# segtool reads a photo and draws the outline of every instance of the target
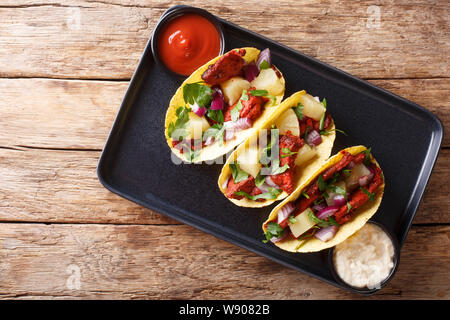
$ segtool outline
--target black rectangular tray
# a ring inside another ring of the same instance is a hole
[[[169,102],[182,80],[167,74],[162,67],[154,62],[149,41],[124,97],[98,164],[98,177],[102,184],[111,191],[125,198],[287,266],[348,290],[334,279],[328,261],[328,250],[315,253],[296,254],[283,251],[271,244],[263,244],[264,235],[261,226],[274,206],[258,209],[244,208],[236,206],[224,197],[217,187],[217,181],[222,165],[198,165],[188,164],[176,165],[171,162],[171,153],[164,136],[164,121]],[[442,125],[435,115],[414,103],[264,37],[219,18],[225,34],[225,51],[242,47],[271,48],[273,62],[282,72],[286,80],[286,97],[297,91],[304,89],[314,96],[326,97],[328,108],[334,118],[337,128],[345,131],[348,136],[337,133],[332,155],[346,147],[361,144],[372,148],[372,153],[382,167],[386,180],[385,194],[380,207],[373,219],[385,225],[397,238],[401,247],[404,241],[420,202],[439,151],[443,133]]]

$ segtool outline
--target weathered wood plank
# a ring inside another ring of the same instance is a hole
[[[375,3],[378,9],[371,12],[374,1],[346,1],[330,0],[318,2],[310,0],[276,2],[278,6],[273,6],[273,1],[267,0],[259,1],[253,0],[245,2],[245,15],[241,1],[232,0],[225,3],[211,0],[190,1],[193,6],[200,6],[225,19],[280,42],[362,78],[413,78],[448,77],[450,44],[449,38],[450,2],[436,0],[396,1],[382,0]],[[177,1],[91,1],[73,0],[62,2],[50,0],[45,1],[27,0],[18,1],[8,0],[0,6],[0,77],[36,77],[122,79],[130,77],[157,20],[165,9],[177,3]],[[376,16],[379,9],[379,28]]]
[[[0,298],[59,298],[194,299],[356,299],[364,298],[343,291],[298,272],[289,269],[211,236],[184,225],[168,226],[61,225],[21,224],[0,224]],[[409,235],[402,252],[399,270],[391,283],[374,297],[381,299],[450,299],[449,274],[444,266],[450,264],[449,245],[450,227],[445,226],[431,227],[414,227]],[[76,280],[79,271],[79,287]]]
[[[56,80],[48,79],[0,79],[0,108],[2,116],[0,118],[0,146],[9,147],[20,145],[39,147],[102,149],[127,86],[129,82]],[[391,91],[424,106],[439,116],[445,127],[450,127],[450,98],[448,94],[450,87],[450,79],[423,79],[404,80],[372,80],[374,84]],[[443,146],[450,146],[450,135],[445,135]]]
[[[18,150],[0,149],[0,176],[2,182],[0,186],[0,221],[95,223],[140,224],[161,224],[176,223],[175,221],[143,208],[113,194],[102,187],[96,176],[96,167],[100,152],[44,150],[37,150],[22,148]],[[450,223],[450,201],[447,188],[443,188],[444,183],[450,179],[450,150],[442,150],[421,205],[414,220],[414,224],[433,223]]]
[[[73,148],[102,149],[119,106],[129,82],[95,81],[69,81],[34,79],[0,79],[0,108],[2,116],[0,120],[0,146],[11,146],[20,145],[59,148]]]

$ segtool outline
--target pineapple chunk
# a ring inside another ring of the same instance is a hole
[[[261,164],[259,162],[259,158],[260,152],[258,152],[258,147],[257,145],[253,145],[248,148],[246,148],[238,155],[237,160],[241,169],[251,175],[252,175],[255,179],[258,174],[259,173],[261,168]]]
[[[278,78],[275,72],[272,68],[267,68],[269,69],[264,69],[260,71],[259,75],[251,82],[251,85],[255,87],[257,91],[258,90],[267,90],[270,95],[278,95],[282,93],[284,89],[283,79]]]
[[[346,180],[346,185],[348,189],[353,189],[359,185],[358,183],[358,179],[363,176],[371,174],[370,170],[363,164],[361,163],[356,165],[351,169],[351,173],[350,175]]]
[[[299,150],[299,151],[295,160],[295,165],[300,167],[301,166],[314,157],[317,153],[317,152],[316,148],[312,148],[312,147],[306,144]]]
[[[231,106],[240,98],[243,92],[243,90],[246,90],[250,88],[250,82],[249,82],[241,77],[234,77],[230,79],[221,83],[220,85],[226,102]]]
[[[291,134],[298,136],[300,135],[300,131],[299,124],[297,116],[293,110],[292,108],[289,108],[280,116],[276,119],[275,124],[276,126],[279,130],[279,134],[282,135],[286,134],[287,130],[291,131]]]
[[[308,215],[310,214],[308,213],[313,211],[309,208],[308,207],[305,211],[296,216],[295,215],[296,222],[292,224],[290,222],[289,225],[290,229],[293,235],[297,238],[313,227],[316,224],[310,220]]]
[[[304,107],[303,109],[303,113],[304,115],[313,119],[319,121],[325,112],[326,110],[322,103],[318,102],[315,98],[308,94],[305,94],[300,97],[300,101]]]
[[[203,132],[207,130],[210,126],[208,122],[205,117],[201,117],[197,116],[194,112],[190,112],[189,115],[189,120],[187,124],[186,125],[186,129],[189,133],[189,135],[185,138],[188,139],[202,139]]]

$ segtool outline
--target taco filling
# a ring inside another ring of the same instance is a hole
[[[237,161],[229,163],[231,174],[222,187],[225,191],[225,195],[229,198],[239,200],[245,198],[254,201],[262,202],[275,199],[284,191],[287,195],[292,193],[296,186],[295,176],[297,167],[301,166],[317,155],[317,148],[322,142],[322,135],[328,134],[332,123],[331,117],[326,110],[326,99],[322,103],[308,94],[304,94],[301,101],[297,105],[286,110],[275,120],[270,129],[266,131],[266,137],[261,129],[258,146],[265,145],[259,154],[257,147],[251,147],[237,157]],[[263,139],[269,143],[264,144]],[[308,107],[304,105],[305,100]]]
[[[384,180],[381,169],[371,160],[370,148],[355,155],[343,150],[341,160],[321,174],[307,186],[303,190],[295,201],[288,202],[279,210],[275,220],[265,222],[265,241],[280,242],[292,239],[302,240],[314,237],[324,242],[328,241],[334,237],[340,226],[351,220],[357,209],[369,201],[374,201],[377,193]]]
[[[276,96],[284,93],[284,80],[281,74],[270,62],[270,53],[268,49],[261,51],[255,61],[248,62],[243,58],[246,53],[246,49],[237,49],[229,52],[221,57],[204,71],[201,76],[202,81],[184,84],[182,88],[185,106],[179,106],[176,110],[176,120],[169,123],[167,132],[172,147],[177,149],[191,161],[201,149],[216,143],[222,144],[235,139],[238,132],[251,128],[256,120],[261,116],[265,109],[266,104],[271,101],[276,102]]]

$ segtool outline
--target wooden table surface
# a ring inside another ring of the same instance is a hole
[[[44,298],[259,299],[363,299],[280,265],[116,196],[101,186],[96,175],[97,162],[123,95],[156,21],[165,9],[180,2],[173,1],[130,0],[0,0],[0,298]],[[295,0],[275,2],[271,0],[227,1],[203,0],[191,1],[193,5],[205,8],[227,20],[266,36],[424,106],[436,114],[447,129],[450,124],[450,2],[446,0],[425,0],[333,1]],[[389,285],[371,299],[450,299],[449,211],[450,135],[446,135],[432,176],[403,249],[398,272]],[[409,150],[399,150],[399,156]]]

